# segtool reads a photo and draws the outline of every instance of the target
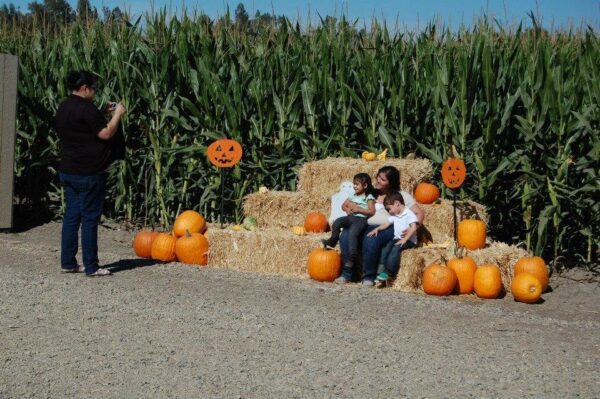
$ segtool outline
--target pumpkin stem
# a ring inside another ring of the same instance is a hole
[[[187,238],[191,237],[191,232],[190,234],[189,229],[186,229],[186,237],[189,237]]]

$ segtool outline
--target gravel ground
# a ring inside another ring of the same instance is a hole
[[[135,259],[130,248],[131,233],[112,228],[100,228],[100,259],[116,271],[114,277],[94,278],[58,272],[60,223],[51,223],[17,234],[0,234],[0,305],[0,398],[123,398],[180,397],[251,398],[274,397],[297,398],[330,397],[353,398],[533,397],[540,398],[600,397],[600,285],[597,278],[577,269],[551,280],[552,291],[544,295],[545,302],[535,305],[516,304],[510,297],[484,301],[473,298],[440,298],[354,286],[338,286],[297,279],[171,264],[154,264],[150,261]]]

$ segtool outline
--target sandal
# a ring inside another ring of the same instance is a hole
[[[89,274],[85,275],[89,277],[104,276],[112,275],[112,273],[110,270],[106,269],[99,268],[96,272]]]

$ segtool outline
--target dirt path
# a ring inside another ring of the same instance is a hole
[[[242,398],[283,397],[289,398],[338,397],[374,398],[503,397],[600,397],[600,286],[597,281],[573,281],[590,277],[578,271],[551,281],[553,291],[544,295],[544,304],[526,305],[513,302],[510,298],[488,301],[472,299],[445,299],[357,287],[342,287],[303,280],[186,266],[177,263],[150,265],[146,261],[134,260],[130,247],[131,233],[101,228],[100,259],[118,269],[114,276],[94,279],[78,275],[65,275],[58,272],[60,224],[50,223],[19,234],[0,234],[0,398],[52,397],[87,398],[211,397]]]

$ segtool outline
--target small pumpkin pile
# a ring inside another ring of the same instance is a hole
[[[209,243],[205,234],[207,229],[206,222],[203,216],[197,212],[192,210],[186,210],[179,215],[176,219],[171,232],[157,232],[146,230],[139,231],[135,236],[133,242],[133,248],[137,256],[145,258],[149,258],[166,262],[179,261],[186,264],[207,265],[208,261]]]
[[[548,288],[549,278],[548,270],[544,261],[541,257],[533,256],[531,257],[523,257],[518,260],[515,265],[513,278],[511,282],[511,292],[515,301],[527,303],[535,303],[539,301],[543,292]]]

